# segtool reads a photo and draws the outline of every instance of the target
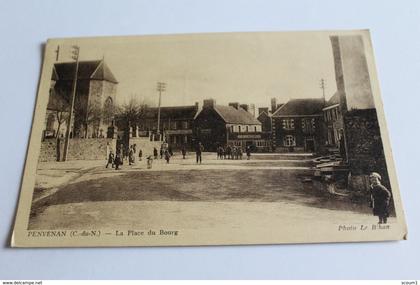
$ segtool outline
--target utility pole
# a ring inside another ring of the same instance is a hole
[[[73,46],[72,57],[72,59],[76,61],[75,68],[73,83],[72,90],[71,104],[69,112],[67,127],[65,141],[63,159],[63,161],[66,161],[67,159],[69,144],[70,134],[71,124],[73,116],[73,112],[74,108],[76,94],[77,82],[79,63],[79,58],[80,48],[77,46]]]
[[[325,93],[325,89],[326,87],[325,80],[323,78],[321,78],[320,83],[320,87],[322,90],[324,101],[324,105],[326,101]]]
[[[166,89],[166,83],[162,82],[157,82],[157,90],[159,93],[158,111],[158,117],[157,128],[157,132],[159,135],[159,140],[160,138],[160,117],[161,99],[161,95]]]

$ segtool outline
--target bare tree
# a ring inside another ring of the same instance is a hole
[[[103,110],[101,106],[95,102],[87,102],[87,98],[81,97],[76,97],[75,108],[75,112],[78,116],[75,116],[75,125],[78,129],[76,130],[80,134],[81,130],[83,133],[83,137],[87,139],[89,134],[88,132],[90,126],[92,130],[92,136],[97,136],[98,129],[103,115]],[[78,128],[81,126],[82,130]]]
[[[125,121],[127,125],[128,128],[132,130],[134,135],[136,136],[137,132],[136,132],[138,124],[139,121],[144,118],[146,112],[149,107],[149,105],[146,100],[140,100],[134,97],[132,97],[128,102],[122,105],[118,108],[118,113],[119,117]]]
[[[49,98],[49,109],[54,110],[54,112],[58,125],[57,130],[55,134],[56,139],[59,135],[61,127],[66,120],[68,119],[69,111],[69,103],[65,98],[62,93],[58,90],[59,91],[52,89],[50,90],[51,94]]]

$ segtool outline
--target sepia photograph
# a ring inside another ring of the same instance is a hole
[[[387,133],[369,31],[347,31],[235,33],[52,39],[45,44],[44,58],[15,227],[11,243],[17,247],[216,245],[376,241],[405,239],[407,231]]]

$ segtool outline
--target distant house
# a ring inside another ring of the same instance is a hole
[[[273,147],[276,151],[283,152],[317,152],[323,145],[323,133],[322,110],[325,103],[323,99],[313,98],[306,99],[294,99],[290,100],[275,111],[272,115],[272,133]]]
[[[250,146],[255,149],[266,142],[262,137],[262,124],[251,113],[240,107],[238,103],[232,103],[228,106],[216,105],[216,103],[213,99],[204,100],[203,108],[195,119],[195,134],[197,141],[201,142],[206,150],[214,151],[219,146],[231,145],[244,148]]]
[[[198,111],[198,103],[194,104],[196,105],[186,106],[160,107],[160,122],[159,131],[163,136],[164,139],[174,148],[181,148],[183,145],[191,149],[193,145],[193,133],[194,119]],[[139,121],[137,127],[138,132],[132,134],[132,136],[147,137],[157,133],[158,115],[158,108],[153,107],[145,110],[145,115]]]
[[[118,82],[104,60],[97,60],[95,61],[83,61],[79,62],[75,103],[73,112],[74,116],[71,124],[71,128],[70,132],[73,137],[105,137],[107,134],[107,129],[113,122],[112,110],[115,103],[116,91]],[[53,66],[49,99],[47,108],[44,132],[44,137],[55,136],[62,136],[65,132],[67,128],[67,120],[71,102],[72,90],[76,65],[75,61],[68,63],[57,63]]]
[[[258,111],[258,115],[257,120],[261,122],[262,130],[262,137],[264,140],[263,145],[259,146],[259,147],[263,148],[260,150],[267,152],[272,150],[272,124],[271,113],[268,108],[259,108]]]

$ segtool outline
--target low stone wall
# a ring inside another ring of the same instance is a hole
[[[136,155],[138,156],[138,153],[140,149],[142,150],[143,158],[144,158],[150,155],[153,155],[153,149],[155,148],[159,151],[161,146],[161,142],[157,141],[152,141],[151,142],[149,138],[138,137],[134,137],[129,139],[129,144],[132,145],[136,144],[136,151],[137,151]]]
[[[57,143],[57,141],[55,138],[47,139],[43,141],[42,141],[40,150],[39,159],[40,162],[56,161],[59,159],[56,159],[60,156],[60,152],[62,155],[63,146],[63,142],[62,144],[60,139]],[[59,152],[57,152],[57,144],[59,144],[60,145]]]
[[[105,160],[107,155],[107,145],[109,145],[109,148],[115,149],[116,141],[115,139],[100,138],[90,139],[84,139],[74,138],[69,140],[69,148],[67,158],[67,160]],[[41,144],[41,148],[39,157],[39,161],[42,162],[62,160],[64,151],[64,139],[57,140],[54,138],[49,139],[45,139]]]

